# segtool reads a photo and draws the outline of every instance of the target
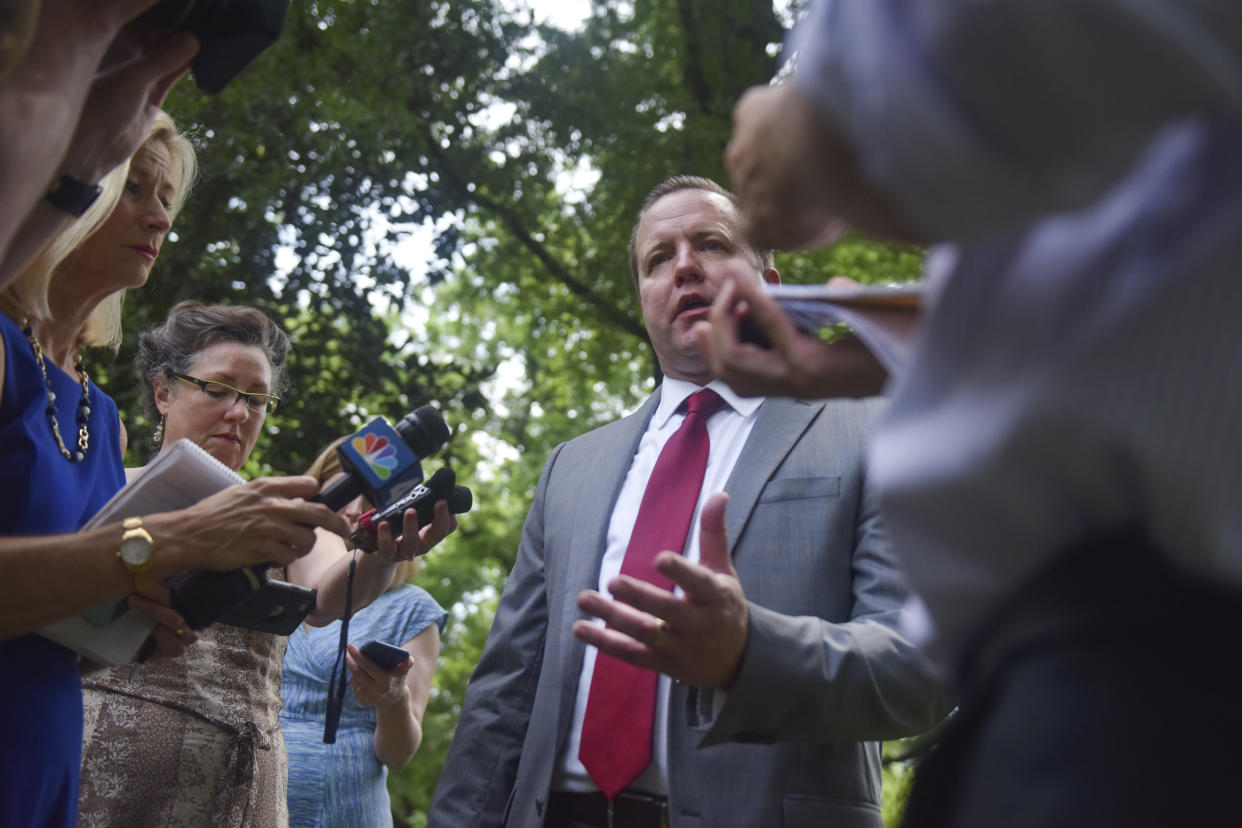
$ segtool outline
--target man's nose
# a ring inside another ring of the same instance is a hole
[[[688,281],[701,281],[703,276],[700,264],[692,248],[688,245],[678,250],[676,256],[674,273],[675,279],[675,284],[679,286]]]

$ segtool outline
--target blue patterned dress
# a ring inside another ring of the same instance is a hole
[[[47,415],[47,391],[30,344],[14,321],[0,313],[0,330],[4,343],[4,376],[0,415],[0,536],[34,536],[69,533],[78,529],[125,484],[119,444],[119,420],[115,403],[94,385],[90,386],[89,448],[82,463],[65,460],[53,439]],[[78,663],[73,652],[35,634],[0,642],[0,810],[0,828],[20,826],[73,826],[76,820],[83,717]],[[77,379],[49,362],[46,367],[57,397],[57,417],[62,436],[71,451],[77,443],[76,409],[82,393]]]
[[[289,756],[288,804],[291,828],[364,828],[393,825],[386,784],[387,770],[374,755],[373,738],[377,720],[376,709],[360,706],[348,687],[335,744],[322,743],[328,684],[340,634],[340,621],[321,628],[300,627],[289,639],[281,688],[285,704],[280,714]],[[447,614],[424,589],[408,584],[384,593],[372,604],[351,618],[349,641],[358,646],[375,639],[400,646],[434,623],[443,629]]]

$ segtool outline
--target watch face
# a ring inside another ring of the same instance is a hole
[[[152,542],[141,536],[136,536],[123,539],[121,546],[121,558],[128,566],[140,566],[147,563],[151,555]]]

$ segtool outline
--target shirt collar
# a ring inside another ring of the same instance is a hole
[[[681,405],[690,395],[704,388],[709,388],[719,394],[730,408],[745,418],[751,417],[764,401],[764,397],[740,397],[721,380],[712,380],[707,386],[701,386],[687,380],[665,376],[662,383],[660,401],[650,423],[651,428],[663,428]]]

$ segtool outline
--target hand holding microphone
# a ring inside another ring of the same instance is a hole
[[[405,416],[395,428],[379,417],[345,440],[337,450],[345,475],[312,497],[282,511],[284,535],[274,531],[247,533],[220,538],[220,526],[208,525],[192,536],[210,540],[217,567],[228,569],[226,562],[236,558],[240,549],[266,543],[270,559],[284,564],[298,555],[290,547],[302,553],[313,543],[313,524],[331,528],[334,521],[344,530],[345,522],[334,513],[361,494],[375,504],[391,504],[414,489],[431,489],[417,485],[424,479],[418,460],[439,450],[449,437],[449,429],[441,415],[431,407],[422,407]],[[308,589],[309,600],[291,601],[286,592],[295,586],[267,579],[265,563],[222,572],[191,571],[172,581],[172,606],[196,629],[217,621],[263,630],[252,618],[238,616],[235,609],[271,599],[283,608],[294,607],[302,616],[285,613],[279,621],[297,624],[314,605],[315,594]],[[400,519],[385,524],[384,534],[375,533],[367,551],[379,550],[387,558],[426,552],[453,529],[451,517],[420,533],[417,527],[432,521],[435,500],[423,506],[428,519],[416,526],[410,536],[395,544],[392,537],[402,529]],[[310,478],[283,478],[255,482],[231,489],[203,503],[222,498],[236,500],[244,494],[261,495],[266,487],[284,495],[303,494]],[[451,499],[454,481],[450,476],[447,491],[437,482],[438,489],[446,492],[440,499]],[[465,495],[463,511],[470,508],[469,490]],[[263,509],[270,499],[260,498],[256,508]],[[461,505],[460,494],[452,500]]]
[[[455,485],[455,474],[448,467],[440,469],[422,486],[423,475],[419,460],[439,450],[449,437],[449,430],[441,415],[431,407],[423,406],[404,417],[394,428],[378,417],[342,443],[337,450],[344,475],[321,491],[314,499],[337,511],[361,494],[378,507],[360,517],[352,539],[355,546],[369,553],[377,552],[393,537],[407,538],[401,545],[407,550],[420,529],[433,522],[435,505],[440,500],[447,501],[450,514],[461,514],[472,507],[472,494],[468,488]],[[415,549],[399,557],[407,558],[426,552],[455,527],[450,524],[432,538],[422,538]],[[406,525],[403,517],[408,509],[415,509],[417,522]]]
[[[423,475],[419,461],[439,450],[451,434],[443,418],[434,408],[423,406],[406,415],[394,427],[381,417],[377,417],[338,446],[337,453],[344,475],[324,488],[312,501],[323,503],[336,512],[362,494],[373,504],[384,505],[390,503],[422,481]]]
[[[421,407],[402,419],[395,429],[379,417],[337,446],[337,453],[344,475],[323,490],[316,499],[337,511],[362,494],[385,515],[379,518],[375,510],[364,515],[353,537],[356,547],[379,554],[370,560],[383,563],[424,553],[455,528],[455,521],[448,507],[456,504],[458,513],[471,508],[470,490],[455,486],[455,477],[450,469],[441,469],[426,486],[419,486],[423,478],[419,460],[439,449],[449,437],[449,429],[435,409]],[[374,565],[358,564],[351,557],[346,584],[338,650],[330,676],[323,742],[333,744],[345,696],[345,663],[349,621],[352,611],[355,569],[375,569]],[[399,524],[402,531],[399,543],[393,538]],[[436,507],[439,500],[446,500],[446,507]]]
[[[435,472],[427,482],[418,486],[382,509],[374,509],[362,515],[357,521],[351,540],[356,547],[368,553],[376,552],[379,547],[379,531],[381,525],[387,525],[394,535],[401,532],[406,511],[414,510],[419,530],[433,521],[436,502],[446,501],[449,512],[454,515],[469,511],[472,506],[472,491],[467,487],[455,485],[455,473],[449,467],[443,467]],[[431,549],[430,545],[419,550],[413,555],[420,555]]]

